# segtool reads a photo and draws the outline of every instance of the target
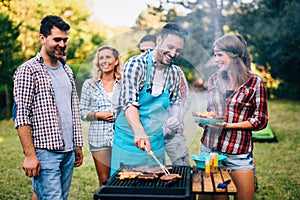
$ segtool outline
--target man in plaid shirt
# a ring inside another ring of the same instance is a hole
[[[83,155],[82,151],[83,141],[82,128],[79,110],[79,103],[72,71],[65,63],[63,59],[67,45],[69,26],[64,20],[57,16],[48,15],[41,22],[39,38],[42,47],[40,51],[37,55],[20,66],[16,71],[14,76],[15,124],[24,151],[25,159],[23,165],[23,169],[28,177],[32,177],[34,191],[37,195],[39,200],[43,199],[56,200],[67,199],[69,192],[74,166],[77,167],[81,165],[83,161]]]
[[[181,96],[180,94],[181,114],[180,119],[177,123],[180,123],[180,128],[174,132],[172,131],[173,127],[177,127],[176,121],[177,121],[175,118],[175,125],[174,120],[170,115],[170,119],[166,121],[163,127],[164,129],[164,136],[165,148],[166,152],[170,159],[173,165],[189,165],[189,154],[185,136],[183,132],[184,126],[184,117],[189,108],[191,103],[188,84],[184,73],[179,66],[174,65],[178,72],[180,83],[180,88]],[[155,48],[156,44],[156,37],[153,35],[146,35],[140,40],[139,45],[140,53],[143,53],[150,49]]]

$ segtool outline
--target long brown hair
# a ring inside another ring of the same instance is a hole
[[[228,74],[232,77],[231,81],[234,86],[237,87],[245,83],[249,78],[251,71],[251,64],[250,57],[249,53],[247,49],[247,44],[244,38],[239,34],[228,34],[221,37],[214,42],[213,46],[219,50],[225,53],[231,58],[231,62],[228,70]]]

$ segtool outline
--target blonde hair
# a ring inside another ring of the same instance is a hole
[[[115,66],[114,74],[117,79],[121,80],[121,62],[120,55],[117,49],[111,46],[104,45],[104,46],[99,47],[96,52],[94,57],[92,71],[92,76],[95,84],[102,76],[102,72],[103,73],[99,65],[99,52],[101,52],[103,50],[108,49],[112,51],[114,58],[118,60],[118,64],[119,65]]]
[[[231,59],[231,63],[228,70],[228,74],[232,77],[233,84],[236,88],[237,87],[245,83],[248,79],[250,75],[251,71],[251,64],[250,57],[249,53],[247,49],[247,44],[243,37],[241,35],[237,34],[228,34],[221,37],[214,42],[213,46],[219,50],[227,54]]]

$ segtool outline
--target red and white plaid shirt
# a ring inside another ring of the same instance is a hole
[[[208,83],[208,111],[213,111],[225,116],[225,122],[230,123],[236,123],[245,121],[249,121],[253,126],[255,130],[260,130],[266,127],[268,120],[268,112],[266,90],[262,78],[256,74],[252,74],[249,80],[226,98],[225,94],[220,92],[217,86],[217,74],[214,74],[210,79]],[[225,129],[220,132],[217,141],[217,147],[218,151],[230,154],[245,154],[253,151],[253,147],[252,134],[250,130],[232,129]],[[214,141],[213,134],[209,134],[209,129],[205,129],[201,139],[201,142],[206,146],[211,148]]]

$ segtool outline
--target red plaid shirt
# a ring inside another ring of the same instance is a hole
[[[249,80],[226,98],[225,94],[220,92],[216,84],[217,76],[215,73],[210,79],[208,83],[208,111],[214,111],[225,116],[225,122],[230,123],[234,123],[248,121],[252,124],[255,130],[260,130],[266,127],[268,120],[267,98],[266,91],[262,78],[256,74],[252,74]],[[252,134],[250,130],[232,129],[225,129],[221,131],[217,141],[217,148],[220,152],[224,152],[230,154],[244,154],[252,151],[253,149]],[[206,146],[211,147],[212,143],[214,142],[212,138],[214,134],[209,134],[209,129],[205,129],[204,133],[200,141]]]

